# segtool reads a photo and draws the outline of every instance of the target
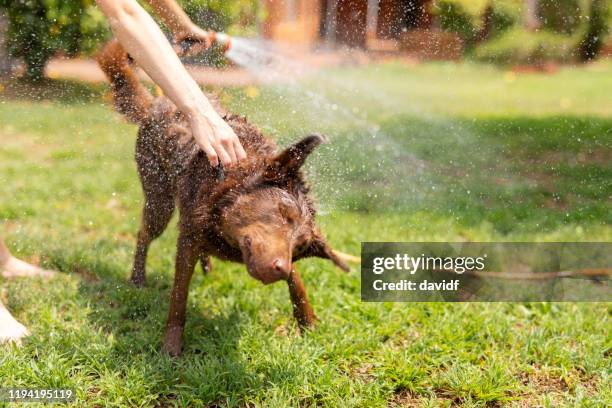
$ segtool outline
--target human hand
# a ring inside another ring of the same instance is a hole
[[[211,114],[203,114],[199,113],[189,115],[192,132],[194,138],[207,156],[211,166],[217,167],[220,161],[226,167],[230,167],[242,159],[246,158],[246,154],[237,136],[231,127],[215,112]]]
[[[215,33],[207,31],[194,24],[190,24],[188,28],[180,31],[174,36],[175,52],[180,56],[191,56],[196,55],[210,48],[214,44]]]

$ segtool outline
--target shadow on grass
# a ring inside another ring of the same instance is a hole
[[[234,405],[242,400],[250,390],[267,386],[251,370],[241,356],[238,347],[243,328],[241,314],[236,305],[218,312],[204,310],[190,297],[188,303],[187,321],[184,338],[183,355],[173,359],[161,351],[163,333],[167,315],[172,279],[166,276],[150,279],[146,288],[137,289],[121,276],[124,272],[98,261],[89,262],[84,259],[72,264],[70,259],[55,258],[51,263],[75,270],[82,278],[78,288],[79,302],[92,310],[88,317],[91,326],[103,332],[112,344],[112,348],[96,364],[104,367],[104,371],[125,379],[126,383],[135,382],[144,389],[133,391],[131,403],[141,404],[148,398],[156,397],[152,405],[165,406],[176,404],[182,406],[191,405],[197,402],[205,405],[230,402]],[[122,398],[130,398],[131,393],[121,390]]]
[[[378,214],[399,211],[426,211],[454,217],[459,223],[470,225],[488,222],[499,232],[506,233],[523,228],[550,229],[569,222],[584,223],[612,223],[607,206],[612,189],[612,119],[597,117],[556,116],[544,117],[487,117],[475,119],[452,118],[426,119],[411,115],[399,115],[382,123],[380,134],[374,139],[364,131],[344,135],[335,139],[332,148],[322,150],[316,166],[318,179],[314,186],[319,196],[332,197],[344,208]],[[345,163],[344,168],[332,167],[327,163]]]

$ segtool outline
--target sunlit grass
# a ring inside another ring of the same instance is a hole
[[[149,260],[150,286],[140,291],[127,284],[142,200],[133,159],[135,128],[122,122],[99,97],[100,90],[65,84],[55,85],[64,95],[60,101],[33,102],[30,98],[0,100],[0,210],[3,234],[16,254],[62,272],[51,281],[25,280],[2,282],[3,299],[33,333],[20,349],[0,348],[0,386],[72,387],[78,391],[76,406],[224,405],[235,406],[386,406],[390,405],[459,406],[610,406],[609,305],[605,304],[362,304],[357,269],[347,276],[318,259],[299,262],[321,325],[301,338],[292,319],[287,290],[281,283],[266,288],[250,278],[241,266],[216,261],[209,277],[196,272],[190,293],[184,357],[173,361],[159,352],[172,275],[176,229],[173,225],[152,247]],[[337,109],[322,105],[314,110],[312,100],[281,88],[236,89],[223,93],[227,104],[250,118],[284,144],[314,130],[329,134],[330,142],[306,165],[321,207],[320,224],[335,247],[356,254],[362,241],[544,240],[551,241],[610,241],[611,147],[610,65],[606,63],[579,69],[567,69],[553,76],[519,76],[509,82],[505,72],[473,65],[427,64],[409,68],[398,64],[337,70],[309,84],[307,89],[322,92]],[[565,96],[576,102],[561,106],[558,101]],[[346,108],[356,116],[333,113]]]

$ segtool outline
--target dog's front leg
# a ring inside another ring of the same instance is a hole
[[[293,314],[301,330],[314,326],[317,319],[309,302],[305,288],[300,276],[296,270],[293,270],[289,276],[288,281],[287,279],[292,304],[293,310]]]
[[[165,331],[164,342],[164,350],[173,356],[177,356],[181,354],[182,344],[182,337],[184,329],[186,316],[186,308],[189,284],[197,261],[200,254],[200,250],[196,245],[196,240],[186,234],[181,232],[178,240],[177,249],[175,278],[170,301],[169,314]]]

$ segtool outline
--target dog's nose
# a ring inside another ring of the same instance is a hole
[[[272,265],[274,270],[288,276],[291,271],[291,264],[279,258],[279,259],[274,260],[273,265]]]

